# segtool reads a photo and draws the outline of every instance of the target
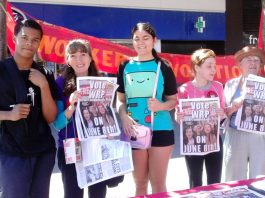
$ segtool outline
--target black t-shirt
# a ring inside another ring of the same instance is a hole
[[[162,61],[161,62],[161,69],[160,67],[163,76],[165,80],[164,83],[164,90],[163,95],[173,95],[177,93],[176,84],[176,79],[172,70],[171,67],[166,64]],[[119,86],[117,90],[118,92],[125,93],[124,82],[124,70],[126,66],[130,60],[123,62],[119,67],[117,78],[117,83]],[[138,61],[139,63],[144,62],[151,62],[149,61]],[[156,61],[157,63],[157,60]]]
[[[1,121],[0,136],[0,152],[13,155],[24,156],[35,156],[43,152],[46,152],[55,149],[55,142],[48,124],[44,118],[42,112],[41,92],[39,87],[35,85],[30,81],[28,80],[29,70],[21,71],[17,69],[17,66],[13,58],[0,62],[0,82],[1,86],[0,93],[0,111],[7,111],[11,110],[11,105],[22,103],[31,104],[31,109],[27,118],[16,121]],[[58,100],[58,93],[56,84],[54,78],[53,73],[41,67],[34,62],[32,67],[44,74],[49,84],[52,96],[54,100]],[[14,69],[7,69],[7,67],[11,67]]]

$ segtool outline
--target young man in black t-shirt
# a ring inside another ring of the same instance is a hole
[[[34,198],[49,198],[49,189],[50,179],[55,161],[55,156],[56,150],[55,143],[48,124],[54,121],[57,113],[56,100],[56,85],[54,79],[53,74],[33,61],[33,58],[40,44],[43,34],[41,26],[33,20],[27,20],[23,23],[19,23],[15,26],[14,35],[14,41],[16,46],[14,56],[5,60],[0,63],[0,82],[1,86],[0,93],[0,156],[3,192],[2,196],[6,198],[25,198],[29,197]]]

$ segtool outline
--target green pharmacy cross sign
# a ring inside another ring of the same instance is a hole
[[[195,24],[195,28],[197,29],[199,33],[203,33],[203,29],[206,27],[205,22],[202,16],[198,17],[198,18]]]

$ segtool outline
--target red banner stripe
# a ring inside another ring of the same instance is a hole
[[[81,38],[89,41],[93,49],[93,56],[100,71],[111,73],[116,75],[119,64],[125,59],[132,56],[136,56],[134,50],[124,46],[116,44],[106,40],[87,35],[62,27],[46,23],[42,21],[38,21],[41,25],[44,31],[44,35],[41,43],[39,49],[39,56],[45,61],[54,62],[60,64],[64,64],[64,48],[68,41],[77,38]],[[177,80],[177,83],[181,84],[186,82],[191,79],[190,72],[190,55],[170,54],[164,53],[160,53],[160,56],[168,61],[173,70]],[[238,67],[237,67],[233,56],[219,56],[215,59],[217,64],[216,67],[217,71],[215,80],[225,83],[228,79],[236,77],[240,74]],[[7,20],[8,47],[13,54],[15,46],[12,39],[14,24],[11,20]]]

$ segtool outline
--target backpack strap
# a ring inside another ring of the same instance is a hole
[[[16,102],[17,104],[21,103],[25,103],[27,100],[27,91],[26,84],[24,80],[21,75],[20,76],[19,70],[13,58],[9,58],[4,61],[3,60],[4,66],[8,72],[10,77],[13,84],[13,86],[15,90]]]

